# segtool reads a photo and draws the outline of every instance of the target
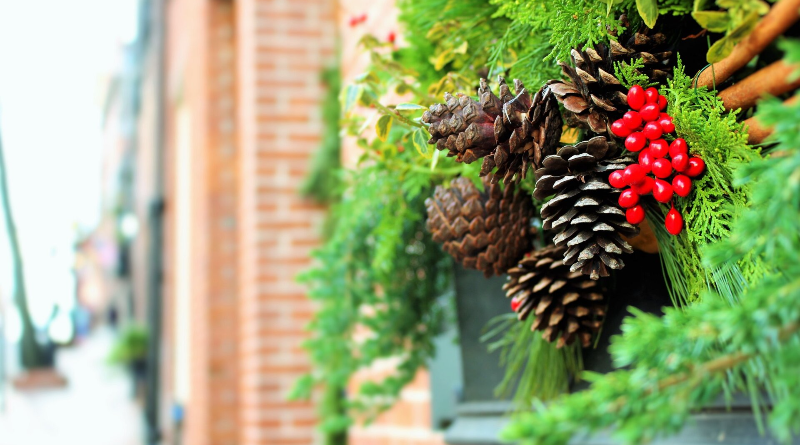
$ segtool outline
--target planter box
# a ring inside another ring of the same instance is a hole
[[[489,354],[479,339],[487,322],[497,315],[509,313],[509,304],[501,288],[506,278],[485,279],[481,273],[458,268],[455,282],[463,381],[462,395],[456,409],[456,418],[445,433],[446,443],[453,445],[500,445],[499,432],[507,421],[513,405],[507,400],[496,400],[493,391],[504,375],[498,364],[498,353]],[[658,256],[639,252],[625,257],[626,267],[619,274],[613,295],[610,299],[607,317],[597,348],[584,351],[584,363],[587,370],[604,373],[613,369],[607,348],[610,336],[619,334],[622,320],[629,315],[628,307],[632,306],[649,313],[661,313],[661,307],[672,305],[666,289]],[[654,443],[659,444],[745,444],[752,445],[778,443],[773,439],[759,435],[747,397],[737,397],[728,411],[722,399],[696,414],[680,434]],[[614,444],[607,432],[590,437],[576,438],[572,443],[600,445]],[[580,391],[589,385],[582,383],[574,386],[573,391]]]

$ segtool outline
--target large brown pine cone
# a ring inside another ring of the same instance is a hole
[[[568,112],[565,116],[569,124],[577,124],[585,127],[598,134],[611,134],[610,125],[627,111],[626,91],[614,74],[614,62],[629,62],[640,57],[646,65],[641,71],[653,81],[663,81],[668,75],[673,64],[672,52],[667,48],[666,37],[661,33],[648,34],[650,30],[644,27],[644,31],[637,31],[621,37],[619,41],[611,38],[608,45],[600,44],[570,51],[572,66],[559,60],[563,74],[570,80],[550,80],[548,85]]]
[[[601,135],[572,146],[566,146],[559,149],[557,155],[549,156],[543,161],[543,167],[535,172],[537,179],[534,197],[542,199],[552,195],[556,195],[541,207],[542,229],[559,231],[554,239],[555,245],[568,247],[564,254],[564,262],[571,266],[570,271],[580,271],[595,280],[609,275],[608,268],[619,269],[625,266],[620,255],[632,252],[632,248],[620,235],[631,237],[638,233],[638,228],[626,221],[625,213],[617,204],[619,191],[608,184],[608,176],[612,171],[622,169],[634,161],[630,158],[620,157],[618,147]]]
[[[448,150],[448,156],[455,156],[458,162],[470,163],[484,157],[480,176],[487,176],[495,169],[494,182],[502,179],[505,184],[524,178],[530,165],[538,168],[543,157],[553,153],[561,135],[562,123],[557,100],[548,86],[542,87],[532,98],[520,81],[514,80],[516,96],[510,89],[503,78],[499,77],[499,97],[492,92],[485,79],[481,79],[478,91],[479,101],[465,95],[452,96],[449,92],[445,94],[445,103],[432,105],[423,115],[422,120],[430,125],[428,129],[431,136],[429,144],[435,144],[438,150]]]
[[[484,179],[485,191],[481,192],[469,178],[460,177],[453,180],[449,188],[437,186],[433,197],[426,200],[428,230],[432,233],[433,240],[443,244],[443,249],[466,267],[483,271],[486,277],[504,274],[508,268],[515,266],[525,253],[531,249],[530,228],[531,219],[534,215],[534,208],[530,196],[522,190],[515,191],[514,185],[509,183],[502,192],[499,184],[492,184],[489,179]]]
[[[572,272],[562,259],[567,246],[550,246],[533,253],[521,261],[518,266],[508,270],[509,280],[504,287],[507,297],[511,298],[511,305],[520,320],[524,320],[533,313],[535,318],[530,329],[543,331],[542,338],[550,342],[557,341],[557,348],[572,344],[577,338],[582,346],[587,347],[591,344],[593,336],[600,330],[606,310],[606,304],[603,297],[604,290],[599,282],[586,278],[581,272]]]

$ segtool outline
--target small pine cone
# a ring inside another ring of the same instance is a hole
[[[568,123],[575,123],[585,127],[598,134],[611,134],[610,125],[627,111],[626,90],[614,74],[614,62],[630,62],[637,58],[643,59],[645,64],[644,72],[651,80],[660,81],[667,77],[672,63],[672,52],[665,49],[666,36],[660,33],[648,35],[649,29],[632,33],[629,37],[625,35],[618,41],[611,38],[608,45],[599,44],[592,47],[585,47],[581,50],[573,49],[571,55],[572,65],[559,61],[563,73],[570,81],[552,80],[547,83],[568,112],[566,116]]]
[[[502,179],[505,184],[524,178],[530,166],[539,167],[542,159],[553,153],[561,135],[562,123],[557,100],[551,89],[545,85],[532,98],[520,81],[515,80],[516,96],[510,89],[503,78],[499,77],[499,97],[492,92],[485,79],[481,79],[478,91],[479,101],[464,95],[455,96],[445,93],[445,103],[432,105],[423,115],[422,120],[430,125],[428,129],[431,136],[429,144],[435,144],[438,150],[448,150],[448,156],[455,156],[458,162],[470,163],[484,157],[480,176],[487,176],[496,168],[496,173],[493,177],[495,182]]]
[[[630,158],[618,156],[617,146],[601,135],[572,146],[561,147],[557,155],[549,156],[543,161],[543,168],[536,171],[537,180],[534,197],[541,199],[556,194],[553,198],[541,207],[542,229],[559,231],[554,239],[555,245],[568,247],[564,254],[564,262],[571,266],[570,271],[580,271],[594,280],[609,275],[608,268],[617,269],[625,267],[620,255],[632,252],[632,247],[620,236],[633,237],[639,229],[626,221],[625,213],[617,204],[619,192],[608,183],[608,174],[612,171],[622,169],[634,161]]]
[[[516,192],[513,184],[508,184],[502,192],[499,184],[492,184],[489,178],[484,179],[485,191],[481,192],[468,178],[460,177],[453,180],[449,188],[437,186],[433,197],[426,200],[428,230],[432,233],[433,240],[443,244],[443,249],[466,267],[483,271],[487,278],[493,275],[501,275],[516,264],[531,247],[531,240],[529,236],[531,218],[534,216],[534,207],[529,195],[520,189]]]
[[[557,341],[556,348],[573,344],[577,338],[583,347],[589,346],[602,325],[606,310],[606,306],[603,296],[604,290],[600,282],[588,279],[582,273],[571,271],[569,266],[564,263],[563,256],[567,248],[563,246],[551,246],[533,253],[521,261],[518,266],[508,270],[509,280],[504,286],[507,297],[511,299],[511,306],[522,322],[533,312],[534,318],[531,329],[543,331],[542,338],[550,342]]]

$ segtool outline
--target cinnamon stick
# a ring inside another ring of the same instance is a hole
[[[795,22],[800,18],[800,0],[781,0],[775,4],[767,14],[760,20],[751,33],[736,45],[730,55],[721,61],[706,69],[698,76],[697,85],[711,87],[714,83],[718,84],[722,83],[756,56],[763,51],[765,47],[786,31]]]
[[[787,64],[782,61],[778,61],[752,74],[743,80],[717,94],[722,100],[726,109],[746,109],[752,107],[763,95],[771,95],[776,96],[800,87],[800,78],[789,82],[788,77],[799,67]]]
[[[744,123],[748,129],[748,144],[753,145],[761,143],[765,139],[773,132],[773,127],[764,127],[755,116],[744,121]],[[784,105],[790,105],[800,100],[800,96],[795,96],[784,101]]]

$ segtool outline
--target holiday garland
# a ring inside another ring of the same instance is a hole
[[[322,414],[328,431],[340,431],[352,422],[351,415],[371,417],[388,406],[433,351],[430,344],[444,317],[438,297],[446,294],[449,262],[435,247],[435,242],[462,264],[492,274],[509,274],[505,289],[512,315],[495,324],[489,334],[494,348],[502,348],[507,372],[501,391],[515,384],[523,412],[536,400],[557,399],[552,405],[519,415],[507,430],[506,438],[531,443],[567,443],[576,432],[611,427],[622,441],[636,444],[680,429],[689,414],[724,390],[749,392],[759,408],[761,389],[769,393],[771,431],[783,441],[798,433],[797,351],[799,314],[797,309],[798,201],[800,193],[797,119],[800,109],[795,103],[760,102],[751,114],[759,91],[742,93],[782,64],[796,63],[800,45],[784,43],[785,60],[764,49],[797,18],[800,1],[784,0],[771,7],[762,1],[628,0],[569,0],[561,2],[502,0],[401,0],[401,19],[411,31],[404,49],[368,36],[362,43],[372,54],[373,67],[343,91],[344,124],[365,151],[358,169],[347,179],[333,237],[316,256],[323,264],[306,275],[323,307],[312,327],[317,334],[308,344],[318,370],[298,386],[308,395],[312,383],[323,383],[341,404]],[[580,348],[592,348],[615,288],[605,278],[625,266],[625,256],[642,243],[638,227],[652,228],[670,293],[676,306],[661,318],[640,313],[627,320],[610,348],[616,365],[629,367],[601,376],[581,374]],[[397,374],[340,398],[352,374],[382,358],[401,359]],[[748,136],[748,129],[777,143],[766,159]],[[743,48],[759,47],[754,76],[742,69]],[[563,397],[573,376],[594,381],[591,389]],[[780,78],[762,89],[779,95],[796,88],[792,79]],[[388,106],[380,101],[387,90],[407,95],[408,102]],[[361,326],[380,334],[363,345],[352,341]],[[379,110],[378,120],[364,119],[361,105]],[[529,225],[535,211],[542,221],[538,230]],[[366,136],[374,122],[376,135]]]

